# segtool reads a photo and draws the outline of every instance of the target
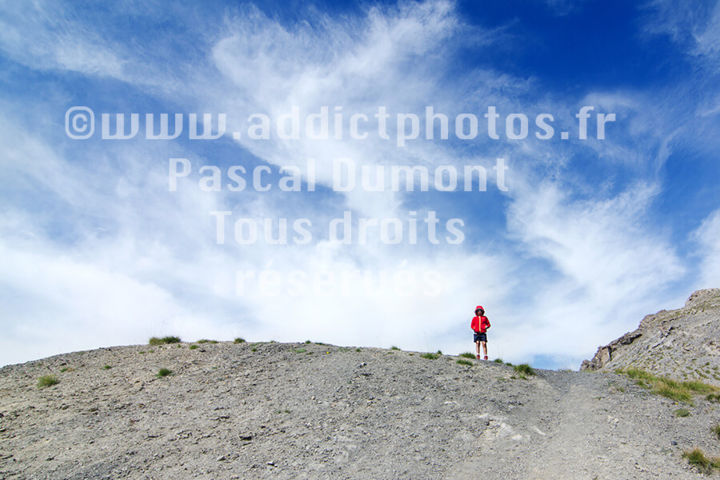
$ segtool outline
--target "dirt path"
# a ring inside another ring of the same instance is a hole
[[[571,372],[542,372],[539,378],[531,379],[532,391],[527,403],[518,407],[511,416],[493,418],[488,415],[488,427],[478,439],[477,454],[447,472],[446,478],[459,480],[471,478],[548,480],[565,479],[582,480],[674,478],[696,479],[701,477],[680,459],[675,439],[683,436],[678,430],[677,420],[669,415],[667,401],[647,394],[619,377]],[[631,389],[634,400],[618,389]]]
[[[572,472],[575,479],[602,479],[614,470],[626,471],[629,465],[622,465],[618,470],[612,463],[627,463],[627,452],[623,452],[620,462],[608,458],[608,443],[617,443],[613,430],[616,420],[597,398],[598,391],[589,378],[576,377],[572,384],[564,378],[559,376],[553,378],[556,389],[554,407],[551,417],[553,424],[547,435],[541,441],[543,449],[533,449],[528,478],[548,480],[562,478]],[[622,445],[616,445],[613,449],[617,455],[617,449]],[[614,472],[610,478],[618,478]]]

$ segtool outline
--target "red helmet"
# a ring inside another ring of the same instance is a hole
[[[480,310],[484,312],[485,311],[483,307],[481,305],[477,305],[479,306],[476,306],[475,311],[476,313],[479,309]]]

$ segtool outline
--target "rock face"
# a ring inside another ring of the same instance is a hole
[[[0,369],[0,478],[15,479],[465,479],[703,479],[681,456],[683,451],[697,446],[712,456],[720,455],[720,445],[711,427],[720,423],[720,408],[702,396],[688,407],[690,415],[679,419],[672,413],[678,406],[617,374],[540,370],[526,378],[509,366],[491,362],[457,363],[458,357],[423,358],[416,352],[310,344],[251,343],[223,343],[195,345],[129,346],[66,354]],[[60,383],[39,389],[38,377],[53,374]],[[173,373],[159,378],[160,368],[167,368]]]
[[[634,367],[681,380],[698,380],[720,386],[720,289],[698,290],[690,296],[683,308],[670,311],[663,310],[655,314],[646,316],[635,331],[627,333],[605,346],[601,346],[593,358],[582,363],[581,370],[592,370],[611,371],[619,368]]]

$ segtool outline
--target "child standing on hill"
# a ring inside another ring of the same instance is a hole
[[[471,328],[474,332],[474,341],[476,345],[476,355],[478,360],[480,360],[480,346],[482,345],[484,360],[488,360],[487,349],[487,329],[489,329],[491,325],[488,319],[484,314],[485,312],[483,306],[477,306],[475,310],[475,315],[471,322]]]

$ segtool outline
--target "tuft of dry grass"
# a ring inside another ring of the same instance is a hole
[[[702,450],[698,448],[696,448],[690,451],[685,451],[682,456],[688,460],[688,463],[694,466],[703,473],[710,474],[715,469],[720,469],[720,458],[716,457],[708,458]]]
[[[56,376],[52,375],[44,375],[39,378],[37,384],[38,388],[46,388],[55,385],[59,383],[59,381]]]
[[[420,354],[421,358],[434,360],[440,357],[440,354],[430,353],[429,352],[427,353]]]
[[[636,368],[628,368],[626,369],[619,369],[614,373],[623,374],[636,381],[638,385],[649,389],[654,393],[679,402],[693,404],[693,394],[708,393],[709,400],[711,392],[717,392],[719,388],[699,381],[687,381],[681,382],[665,377],[658,376],[646,371]]]
[[[533,368],[528,364],[518,364],[520,365],[516,365],[512,368],[522,376],[528,376],[535,375],[535,372]]]
[[[157,337],[151,337],[148,343],[151,345],[158,345],[167,344],[180,343],[181,339],[176,336],[166,336],[161,338]]]

